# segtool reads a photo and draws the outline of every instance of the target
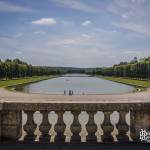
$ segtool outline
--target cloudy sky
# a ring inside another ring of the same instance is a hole
[[[147,56],[150,56],[150,0],[0,0],[0,59],[13,58],[19,58],[35,65],[62,66],[91,67],[110,66],[121,61],[126,61],[131,60],[135,55],[139,58]]]

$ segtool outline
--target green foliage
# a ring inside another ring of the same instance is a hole
[[[22,61],[18,59],[10,60],[11,59],[6,59],[4,62],[0,60],[0,79],[6,79],[21,78],[26,77],[37,76],[50,75],[61,74],[66,73],[62,71],[64,70],[59,70],[59,68],[55,69],[54,69],[50,67],[33,66]]]
[[[143,80],[143,79],[148,80],[150,79],[150,57],[142,59],[139,62],[136,57],[133,60],[128,63],[126,62],[122,62],[119,64],[117,64],[112,67],[101,68],[101,69],[99,72],[95,72],[95,74],[97,74],[107,76],[125,77],[136,79]]]

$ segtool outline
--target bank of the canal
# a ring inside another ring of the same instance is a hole
[[[116,77],[102,76],[97,76],[97,77],[108,80],[116,82],[125,84],[133,86],[138,90],[136,91],[143,91],[149,88],[150,88],[150,81],[141,80],[126,78],[120,77]]]
[[[52,76],[38,76],[28,77],[22,78],[12,79],[4,80],[0,80],[0,87],[4,88],[8,88],[8,89],[14,86],[21,85],[30,84],[28,83],[33,83],[41,81],[50,79],[55,77],[57,76],[52,75],[54,76],[50,75]]]

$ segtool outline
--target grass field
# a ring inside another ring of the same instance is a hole
[[[123,83],[129,85],[135,86],[135,87],[140,89],[141,90],[145,89],[146,88],[150,88],[150,81],[144,81],[132,79],[126,78],[116,77],[112,77],[98,76],[98,77],[108,80],[114,81],[119,83]]]
[[[0,87],[6,88],[9,87],[17,85],[25,84],[30,83],[36,82],[48,79],[54,78],[56,76],[35,76],[33,77],[20,78],[16,79],[4,80],[0,80]]]

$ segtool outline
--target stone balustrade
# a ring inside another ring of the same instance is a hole
[[[13,103],[6,102],[0,104],[0,134],[1,140],[20,140],[32,142],[36,141],[43,142],[107,142],[118,142],[139,141],[139,133],[141,129],[146,129],[150,131],[150,103],[70,103],[17,103],[13,102]],[[115,111],[116,115],[118,112],[118,120],[116,119],[112,120],[111,117]],[[34,117],[37,112],[41,117],[41,122],[39,117],[35,119]],[[127,115],[130,111],[129,124],[127,121]],[[25,122],[24,120],[23,122],[25,114],[27,118]]]

